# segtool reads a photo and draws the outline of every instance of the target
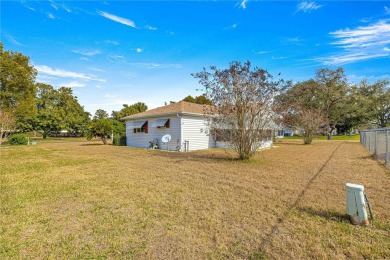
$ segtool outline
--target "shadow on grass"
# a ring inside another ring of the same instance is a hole
[[[305,213],[309,215],[322,217],[323,218],[327,220],[329,220],[341,223],[348,223],[350,222],[349,218],[346,214],[342,214],[338,212],[326,210],[318,210],[308,207],[301,207],[296,209],[298,210],[296,211]]]
[[[236,159],[230,154],[221,152],[219,153],[215,153],[208,151],[204,151],[182,152],[169,152],[163,151],[157,154],[159,156],[171,159],[175,159],[179,161],[183,160],[184,161],[195,161],[204,162],[205,160],[220,161],[235,161]]]
[[[104,146],[104,144],[102,143],[86,143],[84,144],[80,144],[80,146]]]
[[[302,142],[304,141],[298,142],[293,142],[289,141],[285,142],[281,141],[277,141],[273,144],[277,146],[280,145],[288,145],[297,146],[301,146],[306,145]]]

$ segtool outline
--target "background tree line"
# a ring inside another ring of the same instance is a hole
[[[329,69],[331,68],[323,68],[316,71],[314,79],[309,80],[292,84],[281,90],[279,95],[276,96],[274,107],[280,117],[279,120],[282,124],[293,129],[299,130],[304,135],[304,143],[308,144],[312,142],[313,136],[322,132],[328,135],[328,140],[332,139],[332,135],[336,129],[340,133],[350,133],[353,129],[385,127],[390,124],[390,87],[388,79],[379,80],[373,83],[363,80],[359,83],[349,83],[345,74],[343,68]]]
[[[238,132],[226,131],[231,137],[229,141],[236,144],[236,148],[252,156],[257,140],[261,137],[256,135],[265,132],[272,122],[277,122],[284,126],[299,130],[303,134],[305,143],[311,143],[314,135],[323,132],[331,139],[335,128],[340,132],[346,132],[364,127],[386,127],[390,122],[390,96],[389,81],[385,79],[370,83],[366,80],[357,83],[349,83],[343,69],[322,68],[316,71],[314,79],[295,83],[281,80],[274,81],[273,76],[265,70],[256,68],[252,71],[250,62],[243,64],[239,62],[232,62],[228,69],[220,70],[213,66],[211,70],[193,74],[205,88],[205,94],[194,97],[188,96],[182,100],[200,104],[215,105],[219,109],[212,111],[208,114],[218,113],[226,119],[223,123],[242,130]],[[125,123],[119,119],[148,110],[146,104],[140,102],[130,105],[126,104],[118,111],[112,111],[111,115],[99,108],[93,117],[79,103],[71,88],[63,87],[56,89],[50,85],[36,82],[37,71],[30,63],[29,57],[17,52],[3,50],[3,45],[0,41],[0,145],[3,138],[13,132],[26,132],[35,131],[41,133],[44,138],[51,135],[57,135],[65,129],[70,136],[100,137],[106,144],[106,137],[113,133],[120,138],[126,135]],[[243,147],[243,141],[248,141],[250,145]],[[228,121],[234,118],[240,121]],[[246,127],[251,131],[244,131]],[[248,122],[252,122],[249,128]],[[248,155],[239,156],[243,158]]]

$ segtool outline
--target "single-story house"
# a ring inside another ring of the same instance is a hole
[[[297,134],[297,131],[292,129],[293,128],[286,127],[282,127],[284,128],[281,128],[276,131],[275,132],[275,137],[278,138],[283,138],[285,136],[293,136]]]
[[[126,130],[127,146],[133,147],[150,148],[157,147],[166,150],[188,151],[213,148],[225,148],[226,144],[216,141],[210,132],[207,124],[207,120],[204,114],[204,105],[195,104],[189,102],[182,101],[174,103],[122,118],[126,123]],[[172,137],[168,143],[162,143],[162,137],[168,134]],[[264,141],[263,147],[268,147],[272,146],[272,137],[268,140]]]

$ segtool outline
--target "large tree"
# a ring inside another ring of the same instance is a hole
[[[112,122],[110,119],[106,118],[101,118],[103,119],[94,119],[91,123],[87,132],[87,139],[90,140],[93,138],[100,137],[104,145],[108,144],[107,143],[107,137],[111,134],[112,128]]]
[[[337,123],[339,122],[346,116],[348,108],[347,106],[348,102],[348,95],[351,90],[346,78],[343,68],[332,69],[328,68],[321,68],[316,73],[316,83],[318,84],[313,85],[313,92],[318,108],[322,111],[323,115],[327,118],[328,122],[328,139],[331,140],[333,132],[336,128]]]
[[[107,118],[109,117],[108,113],[104,110],[102,109],[98,109],[97,111],[96,109],[95,115],[94,113],[93,119],[96,120]]]
[[[195,98],[190,95],[189,95],[183,99],[183,101],[199,104],[212,105],[212,101],[209,99],[204,95],[200,95],[195,97]]]
[[[58,94],[58,103],[61,115],[63,119],[63,130],[67,130],[71,135],[76,136],[82,136],[87,129],[90,123],[90,113],[85,111],[83,106],[80,105],[76,96],[73,95],[73,89],[66,87],[62,87],[57,90]]]
[[[118,134],[122,136],[126,134],[126,130],[125,123],[124,121],[120,121],[121,118],[128,116],[146,111],[148,108],[146,104],[142,102],[138,102],[131,105],[123,104],[123,108],[119,111],[112,111],[112,128],[115,134]]]
[[[47,135],[53,132],[57,133],[62,130],[63,124],[63,118],[60,111],[58,91],[50,85],[41,83],[37,83],[37,95],[36,99],[37,115],[34,120],[34,130],[42,133],[44,140],[47,136]]]
[[[373,123],[377,126],[382,127],[386,127],[388,123],[390,123],[390,84],[388,80],[380,80],[370,85],[365,79],[359,85],[358,89],[360,93],[363,97],[363,102],[362,106],[366,107],[366,112]]]
[[[304,143],[309,144],[312,142],[313,138],[327,122],[326,118],[320,108],[318,100],[315,93],[317,85],[317,83],[313,80],[306,81],[297,83],[279,94],[276,98],[275,109],[280,114],[279,120],[282,124],[302,132]]]
[[[231,62],[228,69],[218,69],[214,66],[210,67],[211,73],[204,68],[201,72],[193,74],[205,88],[205,96],[212,101],[215,106],[207,106],[204,112],[208,115],[210,130],[237,152],[239,159],[248,159],[254,156],[265,138],[270,136],[270,132],[273,127],[273,121],[274,113],[271,108],[274,97],[282,83],[282,80],[274,81],[272,75],[265,70],[254,67],[252,71],[250,62],[243,63],[237,62]]]
[[[3,50],[3,43],[0,41],[0,109],[4,109],[12,113],[20,130],[26,131],[31,130],[32,127],[31,122],[36,113],[35,104],[35,92],[36,94],[35,80],[37,73],[36,69],[30,64],[29,57],[17,52]]]
[[[142,102],[138,102],[131,105],[125,104],[123,104],[123,108],[119,111],[112,111],[112,118],[115,120],[119,120],[124,117],[139,113],[146,111],[148,108],[146,104]]]
[[[36,104],[38,113],[34,120],[34,129],[42,133],[44,138],[53,133],[58,133],[62,130],[67,130],[72,135],[83,135],[90,124],[89,113],[84,111],[84,108],[77,102],[77,97],[73,96],[73,92],[71,88],[63,87],[59,88],[58,90],[47,84],[37,83],[37,91]]]

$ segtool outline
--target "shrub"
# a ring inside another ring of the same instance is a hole
[[[120,146],[124,146],[128,145],[126,143],[126,136],[123,136],[115,135],[113,139],[113,145]]]
[[[28,143],[28,139],[27,135],[23,134],[14,134],[10,137],[9,138],[9,143],[12,145],[27,145]]]

